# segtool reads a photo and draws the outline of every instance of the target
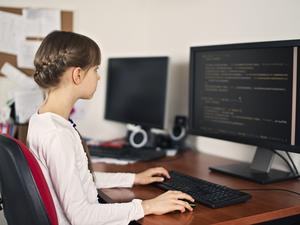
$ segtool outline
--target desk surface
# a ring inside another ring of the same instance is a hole
[[[193,212],[179,213],[171,213],[160,216],[151,215],[144,218],[139,221],[142,225],[163,225],[170,224],[174,225],[195,224],[200,224],[204,225],[209,224],[227,225],[238,224],[252,224],[290,216],[300,214],[300,196],[292,193],[281,191],[247,191],[252,195],[252,199],[244,203],[223,208],[217,209],[212,209],[199,204],[195,207]],[[299,180],[286,181],[274,184],[263,185],[225,175],[218,173],[208,171],[209,166],[228,164],[234,162],[227,159],[203,154],[193,151],[187,151],[174,157],[168,157],[160,160],[149,162],[137,163],[123,166],[119,165],[114,165],[99,163],[94,164],[95,171],[112,172],[139,172],[151,167],[158,166],[162,166],[169,170],[175,170],[213,182],[237,189],[266,188],[279,188],[299,192],[300,188],[300,184]],[[147,186],[137,186],[131,189],[124,188],[108,189],[103,189],[103,192],[114,202],[127,202],[134,198],[147,199],[152,198],[164,192],[153,186],[149,185]]]

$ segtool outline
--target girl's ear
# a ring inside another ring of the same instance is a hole
[[[84,71],[79,67],[75,67],[72,72],[72,79],[74,83],[74,84],[79,85],[82,81],[84,77]]]

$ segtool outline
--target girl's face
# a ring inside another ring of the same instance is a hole
[[[99,66],[97,65],[98,66],[94,66],[87,70],[82,84],[84,85],[84,92],[82,98],[84,99],[88,99],[92,98],[96,90],[97,86],[98,79],[99,81],[100,79],[100,75],[99,77],[98,70]]]

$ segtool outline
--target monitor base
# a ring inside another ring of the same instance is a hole
[[[210,170],[214,172],[219,172],[223,173],[237,177],[253,181],[262,184],[266,184],[278,182],[293,179],[299,178],[300,176],[292,173],[278,170],[272,169],[267,173],[258,171],[251,168],[251,164],[247,163],[235,163],[237,164],[232,164],[228,165],[213,167],[209,167]]]

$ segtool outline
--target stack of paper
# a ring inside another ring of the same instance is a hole
[[[21,123],[26,123],[29,119],[32,114],[35,113],[43,101],[44,97],[43,92],[34,81],[33,78],[28,76],[10,64],[6,62],[1,69],[0,72],[6,76],[6,78],[12,81],[16,84],[16,88],[12,90],[12,96],[14,100],[15,104],[15,110],[16,122]]]

